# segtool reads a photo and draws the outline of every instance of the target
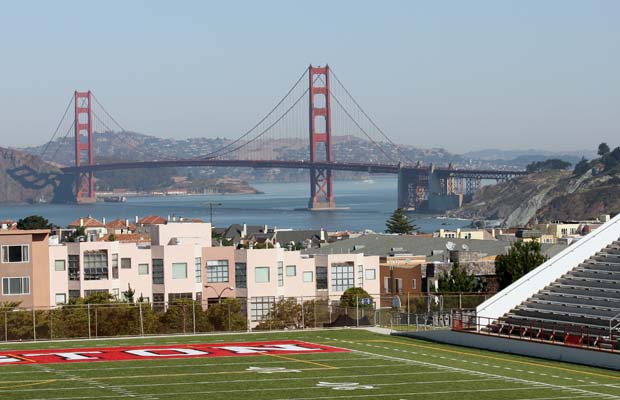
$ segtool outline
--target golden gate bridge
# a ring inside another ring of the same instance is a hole
[[[189,157],[161,158],[127,142],[127,149],[134,153],[133,160],[109,162],[104,159],[97,161],[94,136],[100,132],[126,131],[103,106],[92,91],[74,93],[52,137],[43,149],[40,156],[44,156],[59,133],[66,132],[60,141],[72,140],[74,145],[74,165],[60,168],[64,173],[75,177],[72,198],[78,203],[96,202],[95,173],[99,171],[122,169],[174,167],[235,167],[301,169],[309,170],[310,184],[309,208],[315,210],[327,210],[336,208],[333,171],[350,171],[398,175],[398,207],[420,211],[439,212],[458,207],[464,199],[480,189],[483,180],[503,181],[525,173],[520,171],[460,169],[451,166],[439,167],[410,160],[399,146],[392,141],[359,104],[328,65],[315,67],[311,65],[267,114],[240,136],[205,154]],[[340,151],[338,160],[333,150],[343,142],[343,138],[359,138],[360,148],[352,154]]]

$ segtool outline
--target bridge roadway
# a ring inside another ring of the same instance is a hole
[[[385,164],[321,162],[271,160],[231,160],[209,159],[182,159],[178,160],[138,161],[84,165],[60,168],[64,173],[91,172],[124,169],[154,168],[171,167],[199,167],[203,166],[220,167],[273,168],[304,169],[310,169],[315,168],[348,171],[389,174],[398,174],[400,168],[420,172],[429,171],[429,166],[417,167],[402,165]],[[439,168],[435,167],[434,172],[444,175],[467,178],[476,177],[492,179],[507,178],[526,174],[525,171],[512,171],[496,170]]]

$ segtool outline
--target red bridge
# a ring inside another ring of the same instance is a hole
[[[104,170],[173,167],[231,167],[307,169],[310,173],[310,198],[308,206],[312,209],[330,209],[336,206],[333,187],[334,170],[384,174],[399,174],[398,207],[439,212],[459,206],[465,198],[480,188],[483,180],[502,181],[525,173],[520,171],[478,170],[425,166],[410,159],[406,153],[387,136],[363,109],[328,66],[317,67],[309,66],[282,99],[254,126],[235,140],[231,140],[206,154],[184,158],[172,158],[165,155],[150,154],[128,143],[128,148],[132,147],[134,161],[95,162],[95,132],[104,132],[125,131],[98,101],[92,92],[75,92],[67,109],[50,142],[52,142],[65,123],[70,125],[63,139],[74,140],[75,162],[73,166],[61,168],[64,173],[75,175],[74,199],[78,202],[96,202],[95,183],[95,172]],[[350,149],[352,143],[360,147],[356,153],[348,155],[345,150]],[[349,142],[348,147],[342,146],[342,142]],[[73,108],[73,117],[68,111]],[[49,142],[42,155],[48,150]]]

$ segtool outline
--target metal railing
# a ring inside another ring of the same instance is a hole
[[[33,308],[27,309],[0,304],[0,341],[18,341],[81,338],[87,339],[120,336],[136,336],[245,331],[307,329],[341,327],[379,326],[396,330],[421,330],[442,328],[449,329],[451,325],[450,308],[460,304],[475,305],[485,300],[486,295],[451,294],[447,295],[413,296],[401,296],[401,308],[392,308],[394,295],[373,295],[365,299],[355,298],[346,303],[342,302],[340,296],[279,298],[270,297],[229,298],[213,304],[187,299],[158,303],[140,302],[135,303],[115,301],[103,303],[85,303],[82,298],[70,304],[47,308]]]
[[[457,331],[463,331],[492,336],[528,341],[562,345],[587,349],[614,352],[620,351],[620,333],[616,327],[611,327],[611,320],[609,332],[606,327],[594,328],[584,325],[570,324],[550,321],[546,322],[534,321],[524,324],[520,324],[501,319],[490,318],[476,315],[475,310],[456,309],[451,312],[451,329]]]

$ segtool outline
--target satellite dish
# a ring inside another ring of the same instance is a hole
[[[445,244],[447,245],[445,245],[448,250],[451,251],[455,250],[456,246],[456,244],[450,241]]]
[[[462,249],[466,251],[470,250],[469,249],[469,246],[466,244],[462,244]]]

